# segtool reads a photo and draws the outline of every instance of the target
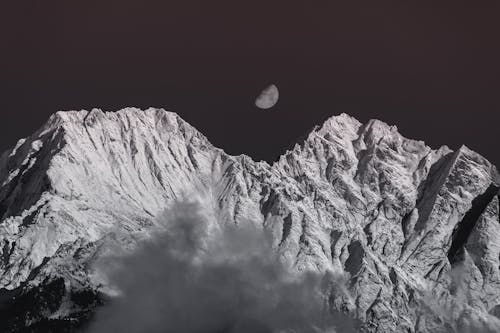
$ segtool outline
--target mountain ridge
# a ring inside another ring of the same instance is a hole
[[[133,245],[143,232],[155,224],[154,219],[170,201],[182,199],[186,193],[198,193],[222,223],[255,223],[270,232],[282,257],[292,261],[298,270],[331,270],[349,273],[350,297],[334,297],[332,307],[342,308],[364,324],[365,332],[431,332],[443,322],[454,325],[444,314],[438,319],[414,303],[429,287],[441,302],[453,302],[450,276],[458,262],[470,271],[462,276],[464,283],[474,287],[460,314],[469,313],[485,316],[500,302],[500,283],[499,262],[500,242],[485,235],[500,233],[498,214],[498,188],[500,181],[497,168],[483,157],[464,146],[454,152],[446,146],[434,150],[421,141],[404,138],[395,128],[375,119],[363,124],[346,114],[330,117],[272,164],[262,161],[257,162],[247,155],[232,156],[213,146],[205,136],[174,113],[152,108],[144,110],[129,108],[107,113],[98,110],[59,112],[31,136],[22,140],[0,157],[0,242],[2,248],[0,286],[5,290],[21,289],[20,294],[27,294],[63,280],[54,309],[32,310],[8,321],[10,327],[35,324],[48,318],[64,320],[92,310],[98,300],[96,296],[85,307],[73,301],[71,296],[83,292],[97,296],[104,285],[94,278],[92,263],[105,252],[110,243]],[[453,244],[453,254],[463,254],[453,263],[448,257]],[[486,194],[485,202],[474,204],[474,200]],[[486,259],[474,257],[473,253],[487,253]],[[472,215],[472,222],[463,221]]]

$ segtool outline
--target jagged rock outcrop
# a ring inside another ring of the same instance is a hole
[[[484,158],[464,146],[455,152],[444,146],[434,151],[422,142],[403,138],[395,128],[375,119],[364,125],[346,114],[330,118],[272,165],[243,156],[230,156],[214,146],[200,133],[173,113],[157,109],[140,110],[129,108],[111,114],[100,111],[58,112],[37,132],[0,156],[0,312],[3,330],[73,329],[102,301],[103,286],[93,270],[93,263],[114,244],[129,248],[154,224],[155,218],[169,202],[197,193],[223,223],[257,223],[272,233],[277,251],[300,270],[332,270],[348,274],[348,295],[331,295],[331,306],[361,320],[364,332],[459,332],[475,326],[494,333],[500,326],[496,317],[500,311],[500,262],[499,177],[496,168]]]

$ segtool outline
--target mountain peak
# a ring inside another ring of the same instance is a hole
[[[53,114],[42,128],[47,129],[53,129],[61,126],[70,125],[86,125],[90,126],[95,123],[106,121],[116,121],[124,123],[128,125],[137,125],[141,123],[144,125],[152,125],[163,122],[166,122],[170,124],[178,124],[187,125],[187,123],[175,113],[163,109],[153,108],[149,108],[144,110],[132,107],[128,107],[117,111],[102,111],[101,109],[95,108],[89,111],[87,110],[74,111],[76,110],[66,111],[59,111]]]
[[[341,113],[341,114],[330,117],[320,125],[315,127],[311,133],[317,134],[323,136],[328,134],[332,135],[336,133],[347,135],[354,135],[362,124],[355,118],[345,113]]]

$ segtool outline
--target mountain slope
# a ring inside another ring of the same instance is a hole
[[[254,161],[246,156],[230,156],[210,144],[204,136],[173,113],[157,109],[140,110],[130,108],[113,113],[98,111],[58,112],[37,132],[0,157],[0,244],[2,251],[0,263],[1,313],[5,329],[51,325],[70,327],[100,303],[104,286],[93,270],[93,263],[113,246],[132,247],[155,222],[155,218],[170,202],[194,195],[200,198],[207,210],[214,212],[221,223],[256,223],[272,233],[276,249],[300,270],[332,270],[349,274],[348,295],[332,295],[331,306],[346,312],[364,323],[363,330],[370,332],[430,332],[458,330],[457,319],[478,318],[496,324],[494,314],[500,306],[499,271],[500,238],[498,200],[500,181],[495,167],[465,146],[454,152],[445,146],[434,151],[422,142],[406,139],[395,128],[376,120],[363,124],[345,114],[330,118],[272,165]],[[470,290],[457,307],[457,268],[460,282]],[[445,310],[453,304],[453,312],[429,310],[436,306]]]

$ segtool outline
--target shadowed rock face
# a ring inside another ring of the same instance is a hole
[[[273,235],[275,250],[301,270],[331,270],[349,274],[348,295],[330,295],[330,306],[364,322],[364,332],[452,332],[471,324],[496,327],[494,315],[500,305],[500,228],[498,200],[499,177],[495,167],[465,146],[454,152],[445,146],[435,150],[418,141],[406,139],[395,128],[376,120],[363,124],[345,114],[330,118],[272,165],[243,156],[230,156],[210,144],[204,136],[173,113],[155,109],[126,109],[113,113],[97,111],[58,112],[39,130],[0,157],[0,282],[2,307],[0,313],[5,330],[48,325],[72,331],[83,321],[101,301],[106,286],[93,269],[95,261],[115,247],[132,249],[155,223],[155,218],[172,201],[195,195],[206,209],[221,223],[256,223]],[[20,304],[39,304],[19,313]]]
[[[458,223],[452,235],[452,242],[448,252],[448,260],[452,263],[456,262],[456,256],[458,251],[463,250],[466,243],[480,217],[485,211],[488,206],[499,192],[499,187],[491,184],[485,192],[474,199],[471,204],[471,207],[464,216],[462,220]]]

